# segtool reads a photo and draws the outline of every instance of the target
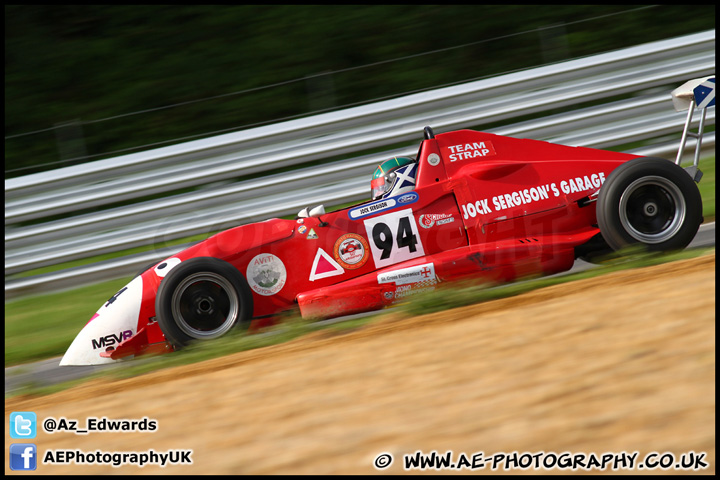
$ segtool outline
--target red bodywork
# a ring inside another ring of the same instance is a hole
[[[528,274],[551,274],[571,269],[575,259],[575,249],[598,234],[594,203],[589,201],[615,167],[638,156],[579,147],[570,147],[467,130],[439,134],[422,142],[417,156],[418,168],[414,193],[367,203],[303,220],[274,219],[227,230],[181,252],[160,264],[172,265],[196,256],[216,257],[231,263],[244,275],[253,290],[254,311],[251,329],[271,323],[273,315],[298,305],[303,317],[324,318],[378,309],[402,299],[411,292],[431,288],[439,282],[478,277],[493,281],[509,281]],[[155,320],[155,295],[165,272],[155,266],[142,274],[143,291],[136,334],[102,356],[113,358],[160,349],[169,349]]]

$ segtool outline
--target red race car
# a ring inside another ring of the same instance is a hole
[[[279,313],[298,307],[303,317],[320,319],[380,309],[417,292],[435,288],[439,282],[478,278],[504,283],[529,274],[552,274],[570,269],[577,257],[586,258],[601,250],[640,243],[657,250],[682,249],[692,240],[702,221],[701,198],[695,181],[701,177],[696,164],[689,171],[668,160],[580,147],[571,147],[468,130],[436,134],[427,126],[416,158],[394,158],[380,165],[371,179],[372,201],[326,214],[322,206],[303,210],[295,220],[274,219],[229,229],[160,262],[139,275],[107,301],[80,332],[61,361],[61,365],[101,364],[148,352],[173,351],[193,341],[218,338],[233,328],[255,328],[272,323]],[[700,79],[675,91],[675,99],[694,102],[687,107],[693,111],[700,84],[710,79]],[[682,151],[691,118],[689,114],[683,137]]]

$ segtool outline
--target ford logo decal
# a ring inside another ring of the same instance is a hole
[[[418,196],[417,194],[413,192],[414,193],[409,193],[398,198],[398,203],[402,204],[411,202],[416,201]]]

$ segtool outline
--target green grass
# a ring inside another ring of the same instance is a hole
[[[96,284],[68,291],[22,298],[5,303],[5,366],[62,355],[77,334],[101,305],[128,282],[129,277]]]
[[[703,215],[706,222],[715,219],[715,156],[707,158],[700,159],[699,166],[700,170],[703,172],[703,176],[698,185],[703,201]]]

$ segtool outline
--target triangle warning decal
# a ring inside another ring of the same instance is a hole
[[[343,274],[344,270],[330,255],[320,248],[317,252],[314,260],[309,279],[310,281],[314,281],[320,279]]]

